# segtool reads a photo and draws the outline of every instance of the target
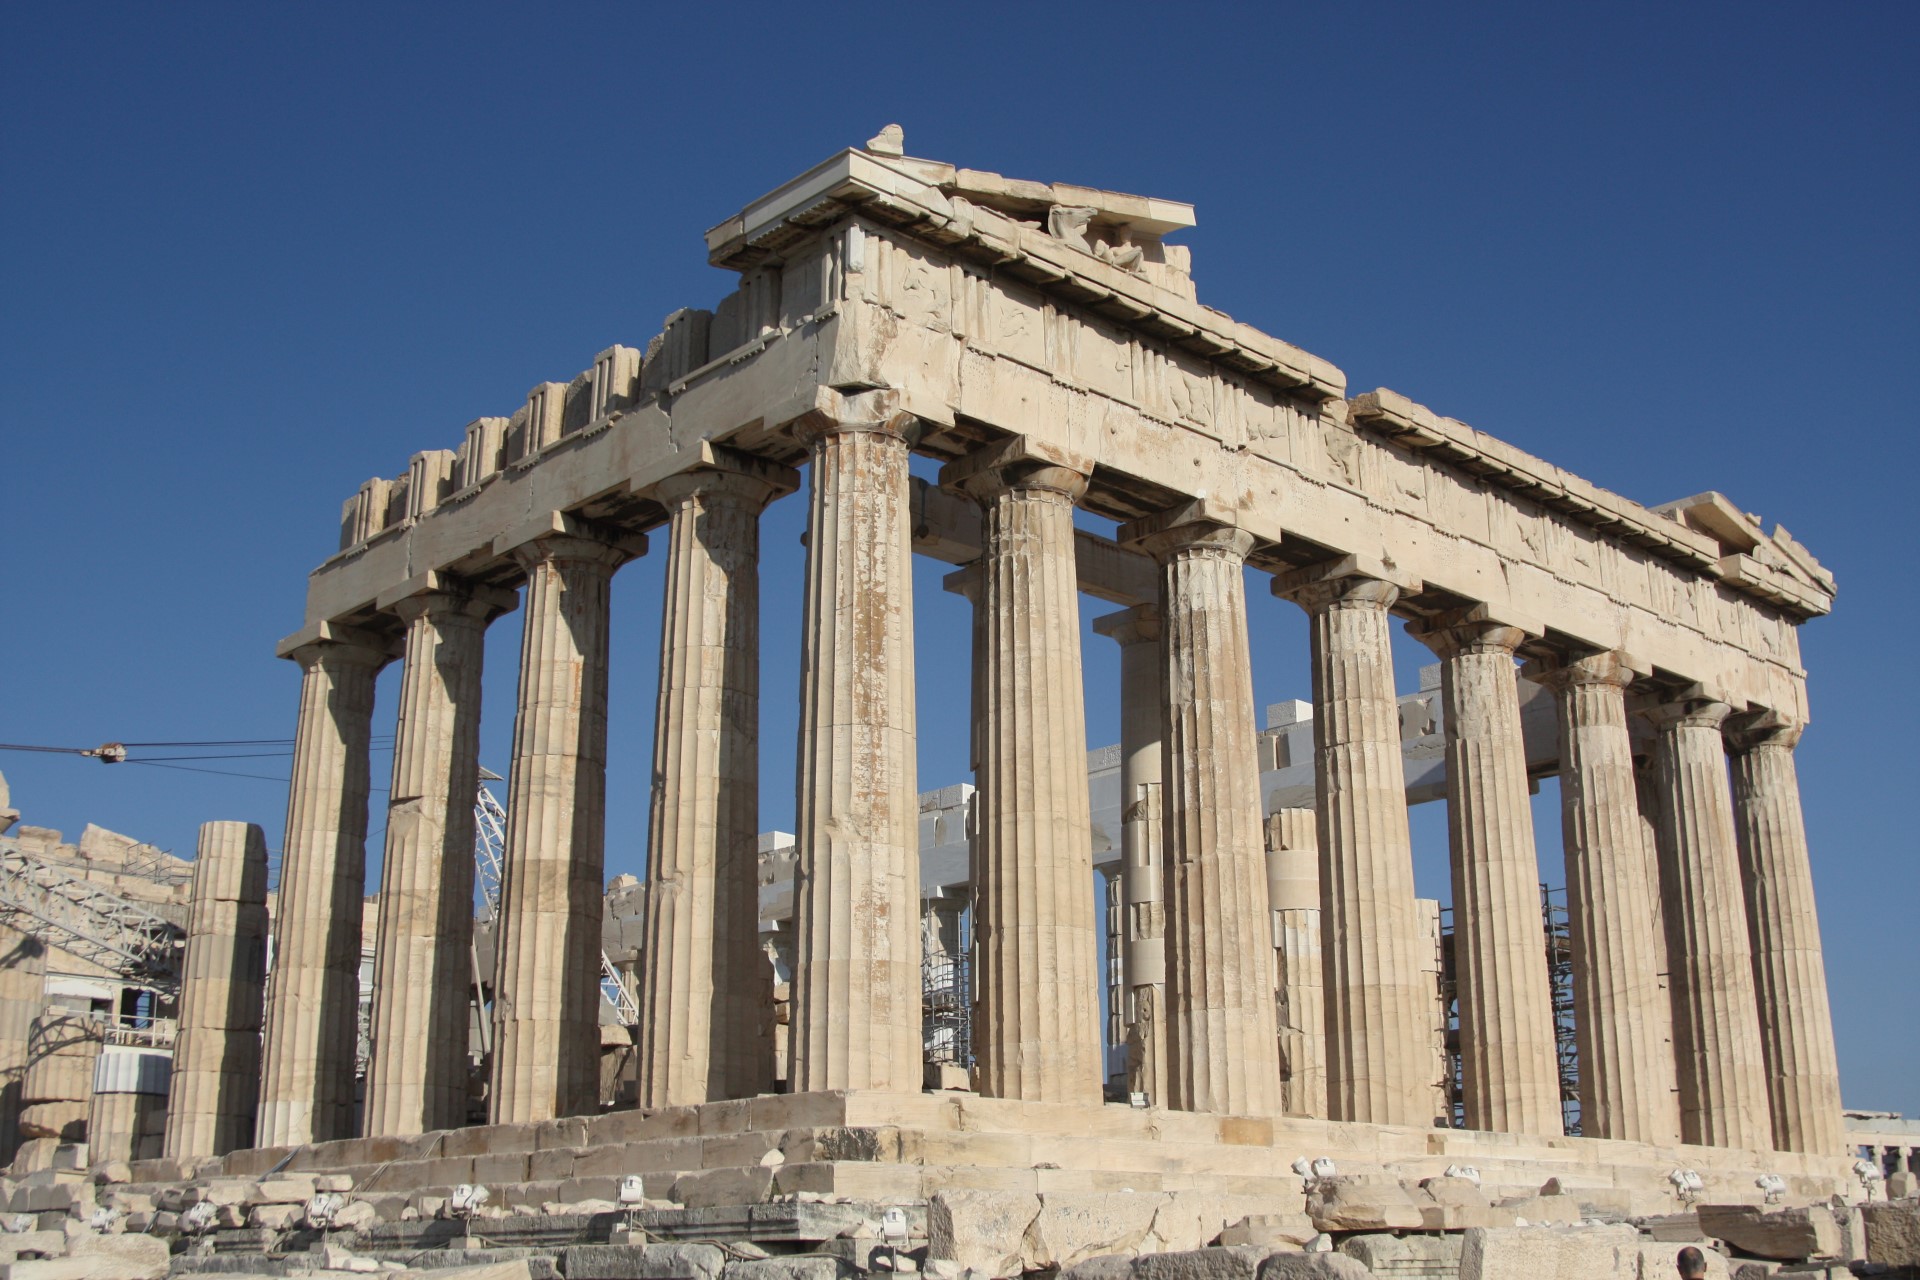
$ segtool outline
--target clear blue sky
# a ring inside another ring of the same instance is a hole
[[[297,675],[271,648],[300,624],[305,573],[334,548],[339,504],[369,474],[397,475],[415,450],[451,446],[470,417],[509,413],[535,381],[568,378],[614,341],[642,347],[670,310],[717,301],[729,279],[705,265],[701,232],[765,189],[897,119],[911,153],[1035,179],[1076,182],[1194,202],[1194,268],[1202,300],[1340,364],[1357,390],[1384,384],[1650,504],[1711,488],[1788,527],[1840,577],[1837,613],[1803,629],[1816,721],[1799,753],[1848,1104],[1920,1111],[1914,724],[1920,713],[1912,571],[1916,254],[1920,10],[1909,4],[1701,5],[939,6],[9,5],[0,23],[0,565],[0,742],[284,738],[293,728]],[[284,784],[0,752],[25,820],[76,832],[89,820],[186,852],[202,819],[239,817],[282,835]],[[658,637],[659,555],[617,577],[608,871],[641,869]],[[791,826],[802,502],[787,499],[766,516],[763,827]],[[923,787],[964,779],[964,614],[923,564],[919,592]],[[1307,695],[1303,615],[1258,589],[1251,597],[1259,701]],[[486,760],[506,769],[518,615],[497,624],[488,644]],[[1090,738],[1117,739],[1113,646],[1089,639]],[[1415,818],[1422,891],[1445,894],[1443,815],[1426,805]],[[1551,786],[1537,803],[1543,868],[1558,884],[1558,826]],[[285,759],[201,765],[285,777]],[[1403,680],[1428,658],[1400,638]],[[390,671],[375,731],[392,729]]]

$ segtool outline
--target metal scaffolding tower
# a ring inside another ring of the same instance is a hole
[[[171,999],[179,987],[179,954],[185,931],[149,909],[66,872],[24,850],[11,840],[0,842],[0,921]]]

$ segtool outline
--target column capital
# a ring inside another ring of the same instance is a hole
[[[980,592],[984,579],[983,561],[975,560],[964,565],[945,575],[942,579],[942,590],[960,596],[977,606],[980,602]]]
[[[567,561],[603,564],[611,569],[646,554],[648,544],[646,534],[618,528],[601,526],[564,512],[552,512],[516,528],[494,540],[492,550],[496,556],[510,556],[524,569],[530,571],[538,563]]]
[[[855,432],[883,434],[915,443],[923,428],[921,420],[901,407],[899,393],[891,388],[851,393],[843,393],[827,387],[816,388],[816,406],[794,420],[791,426],[797,440],[803,447],[810,447],[822,437]]]
[[[398,639],[378,632],[324,621],[308,625],[281,640],[276,647],[276,655],[309,667],[324,659],[329,665],[337,663],[345,666],[359,661],[381,666],[398,655]]]
[[[1005,491],[1019,490],[1055,493],[1076,504],[1084,496],[1093,470],[1093,460],[1019,435],[996,442],[943,466],[940,476],[940,485],[966,493],[984,506]]]
[[[1729,715],[1722,726],[1729,750],[1735,754],[1745,754],[1768,748],[1791,750],[1795,749],[1806,727],[1805,722],[1769,708],[1756,708],[1746,712]]]
[[[1428,647],[1443,660],[1462,654],[1472,653],[1513,655],[1520,644],[1544,634],[1545,627],[1538,622],[1504,614],[1496,615],[1483,603],[1465,608],[1445,611],[1407,626],[1408,634]]]
[[[1253,535],[1239,528],[1238,512],[1209,498],[1202,497],[1156,514],[1125,523],[1118,529],[1116,540],[1152,556],[1163,565],[1183,552],[1195,551],[1244,560],[1255,542]]]
[[[1091,624],[1093,630],[1114,640],[1124,649],[1137,644],[1161,642],[1163,634],[1162,615],[1157,604],[1142,604],[1114,613],[1103,615],[1093,620]]]
[[[514,591],[472,583],[436,570],[414,577],[377,597],[378,606],[393,613],[407,623],[424,614],[453,615],[476,617],[487,622],[518,607],[518,595]]]
[[[1611,650],[1577,656],[1558,655],[1550,659],[1536,658],[1524,663],[1520,673],[1525,680],[1557,690],[1574,687],[1611,686],[1625,690],[1636,680],[1651,673],[1650,665],[1622,650]]]
[[[1700,728],[1719,729],[1733,709],[1725,703],[1683,693],[1663,700],[1649,700],[1636,707],[1636,711],[1647,719],[1662,733],[1679,728]]]
[[[697,467],[645,485],[636,485],[634,491],[671,508],[696,499],[735,501],[759,510],[775,499],[798,489],[800,476],[793,468],[744,452],[701,442]]]
[[[1275,596],[1293,601],[1312,614],[1341,605],[1389,609],[1401,597],[1418,593],[1424,584],[1386,559],[1354,554],[1275,576],[1270,587]]]

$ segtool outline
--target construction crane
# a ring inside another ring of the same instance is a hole
[[[0,921],[170,999],[178,991],[179,958],[185,932],[170,921],[83,878],[68,873],[8,841],[0,842]]]
[[[491,781],[501,781],[501,776],[483,768],[474,810],[476,821],[475,856],[477,889],[481,901],[480,916],[486,920],[496,919],[501,891],[503,857],[505,844],[506,812],[487,784]],[[600,986],[603,997],[615,1011],[622,1025],[633,1026],[639,1022],[637,996],[603,949],[601,953]]]

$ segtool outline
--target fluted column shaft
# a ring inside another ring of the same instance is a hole
[[[201,826],[196,855],[166,1121],[166,1157],[218,1156],[251,1145],[255,1129],[260,1075],[260,1033],[268,924],[266,902],[268,863],[264,832],[256,825],[237,822],[208,822]]]
[[[498,931],[490,1117],[493,1123],[519,1123],[594,1112],[598,1103],[600,1043],[598,1010],[603,902],[607,669],[611,575],[630,552],[594,538],[554,535],[525,544],[515,552],[528,574]]]
[[[407,626],[386,827],[363,1128],[367,1136],[419,1133],[462,1126],[467,1122],[475,826],[474,803],[478,788],[482,669],[486,624],[502,607],[491,592],[484,601],[461,591],[437,591],[404,599],[394,607]]]
[[[1524,630],[1495,621],[1446,621],[1414,632],[1441,660],[1454,925],[1455,966],[1465,1123],[1469,1129],[1556,1135],[1563,1133],[1556,1041],[1515,663],[1515,649],[1526,637]]]
[[[1834,1155],[1845,1147],[1838,1069],[1809,856],[1793,754],[1801,726],[1776,723],[1738,726],[1730,734],[1734,812],[1758,1000],[1759,1022],[1771,1109],[1774,1146],[1782,1150]]]
[[[1327,1112],[1325,1057],[1325,1000],[1319,876],[1319,846],[1316,814],[1312,808],[1284,808],[1267,815],[1267,866],[1277,968],[1277,1010],[1284,1110],[1289,1114],[1324,1118]]]
[[[368,754],[376,675],[390,656],[381,645],[324,639],[298,648],[290,655],[304,668],[275,921],[276,936],[263,1055],[258,1146],[294,1145],[352,1137],[358,992],[370,766]]]
[[[1636,674],[1616,654],[1607,653],[1573,661],[1536,677],[1556,690],[1561,746],[1560,779],[1583,1136],[1665,1144],[1679,1140],[1671,1035],[1671,1006],[1660,984],[1661,953],[1645,935],[1655,915],[1657,885],[1646,875],[1643,835],[1624,693]]]
[[[670,516],[655,740],[638,1047],[640,1106],[654,1108],[757,1095],[772,1086],[772,970],[759,948],[757,871],[759,668],[758,568],[760,511],[777,490],[768,482],[737,471],[707,471],[676,477],[655,489]]]
[[[1333,1120],[1430,1125],[1432,1088],[1427,1049],[1433,1034],[1434,993],[1422,974],[1398,715],[1390,643],[1390,609],[1401,589],[1393,583],[1364,575],[1320,577],[1308,572],[1276,580],[1274,591],[1302,605],[1310,613],[1320,855],[1321,922],[1326,993],[1328,1111]]]
[[[1683,1140],[1700,1144],[1760,1150],[1771,1147],[1765,1071],[1721,726],[1729,710],[1723,703],[1693,700],[1660,705],[1649,712],[1659,729],[1657,741],[1660,873],[1672,976],[1676,1061]]]
[[[790,1076],[793,1090],[872,1089],[917,1092],[922,1088],[918,830],[908,420],[887,414],[866,421],[818,415],[802,426],[811,460],[801,711],[797,768],[796,955]]]
[[[29,1062],[28,1046],[32,1024],[45,1007],[45,974],[47,947],[38,937],[0,923],[0,1165],[10,1165],[19,1148],[23,1082]]]
[[[1176,1109],[1250,1115],[1276,1114],[1280,1109],[1273,970],[1243,571],[1252,535],[1219,523],[1183,523],[1141,539],[1161,563],[1165,674],[1163,688],[1166,951],[1169,1038],[1167,1105]]]
[[[981,503],[985,515],[979,603],[982,635],[978,836],[974,845],[975,1047],[977,1088],[988,1096],[1097,1105],[1102,1096],[1103,1056],[1098,1010],[1100,936],[1096,931],[1073,511],[1087,478],[1066,468],[1023,464],[987,470],[961,482]]]
[[[1162,686],[1165,676],[1161,615],[1158,605],[1140,605],[1095,619],[1093,629],[1114,639],[1121,647],[1121,735],[1123,972],[1126,997],[1129,1090],[1146,1094],[1156,1106],[1164,1101],[1167,1077],[1167,1051],[1165,930],[1166,926],[1163,796],[1163,723]]]

